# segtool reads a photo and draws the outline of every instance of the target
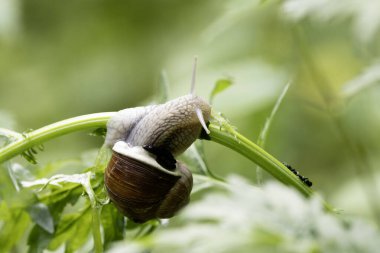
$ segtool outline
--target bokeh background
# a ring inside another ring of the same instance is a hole
[[[155,1],[46,1],[0,0],[0,127],[7,127],[21,132],[74,116],[91,113],[117,110],[151,103],[159,99],[161,78],[165,77],[170,85],[169,98],[189,93],[193,58],[194,54],[199,56],[196,90],[201,97],[208,98],[215,82],[222,78],[232,78],[234,85],[214,99],[214,109],[223,113],[249,139],[256,140],[277,99],[286,83],[292,83],[277,114],[272,122],[265,149],[277,158],[292,165],[313,181],[315,189],[334,205],[348,214],[358,214],[373,222],[380,216],[379,209],[380,89],[376,84],[380,81],[379,44],[380,2],[371,0],[355,1],[286,0],[282,1],[229,0]],[[83,156],[87,151],[99,149],[103,140],[84,133],[76,133],[46,143],[44,152],[38,155],[39,162],[47,165],[50,161]],[[205,143],[206,158],[211,170],[222,177],[234,173],[242,175],[252,182],[256,182],[256,166],[241,156],[214,143]]]

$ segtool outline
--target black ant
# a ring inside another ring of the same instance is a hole
[[[285,167],[286,167],[292,172],[305,184],[309,187],[313,186],[312,185],[312,182],[306,177],[302,176],[299,172],[290,165],[283,162],[282,162]]]

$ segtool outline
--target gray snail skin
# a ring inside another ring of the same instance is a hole
[[[206,125],[210,121],[211,106],[201,98],[193,94],[189,94],[172,100],[163,104],[125,109],[120,111],[110,119],[107,125],[107,132],[105,144],[114,151],[105,172],[105,186],[111,200],[115,205],[125,216],[138,223],[142,223],[155,218],[169,218],[188,203],[193,183],[191,172],[181,163],[174,158],[185,151],[195,140],[201,136],[202,131],[209,133]]]

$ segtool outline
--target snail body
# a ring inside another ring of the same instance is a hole
[[[116,116],[112,117],[107,124],[107,134],[105,144],[112,147],[117,141],[122,140],[133,146],[148,146],[165,149],[174,155],[180,154],[188,148],[200,135],[202,127],[196,113],[197,108],[201,110],[204,118],[208,121],[210,117],[210,106],[201,98],[192,94],[189,94],[170,101],[164,104],[133,108],[126,109],[118,112]]]
[[[163,104],[132,108],[119,111],[115,116],[110,119],[107,125],[107,132],[105,145],[113,149],[112,157],[106,169],[105,176],[105,186],[111,200],[124,215],[136,222],[141,223],[154,218],[169,218],[188,203],[193,181],[191,173],[182,163],[176,161],[175,157],[185,151],[202,134],[202,127],[207,131],[206,123],[210,117],[211,109],[207,102],[197,96],[190,94],[175,99]]]

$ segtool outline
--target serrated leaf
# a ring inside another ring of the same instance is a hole
[[[21,182],[24,188],[25,187],[30,187],[42,185],[43,186],[41,190],[48,186],[48,185],[52,185],[62,187],[66,184],[70,184],[71,183],[75,184],[86,185],[89,180],[90,180],[91,174],[90,172],[85,172],[87,173],[77,174],[67,175],[63,174],[59,174],[55,175],[48,179],[46,178],[36,180],[32,181],[23,181]]]
[[[48,246],[49,251],[50,250],[54,250],[58,249],[61,245],[69,240],[73,237],[75,237],[76,226],[81,225],[81,221],[83,217],[88,216],[91,218],[91,213],[89,212],[90,208],[88,205],[87,207],[78,212],[74,213],[66,214],[58,221],[58,223],[54,237],[50,242]]]
[[[54,234],[50,234],[38,226],[33,229],[29,236],[29,243],[33,251],[31,252],[42,252],[40,251],[49,247],[49,249],[54,242],[59,241],[56,246],[55,250],[56,249],[66,241],[67,237],[62,236],[62,225],[61,220],[62,213],[64,209],[69,203],[70,195],[65,196],[67,197],[60,201],[49,206],[49,208],[52,218],[56,223],[56,230]],[[43,241],[40,243],[32,242],[33,238],[38,238]],[[80,213],[77,215],[79,216],[82,214]],[[43,233],[40,236],[39,233]],[[60,239],[63,241],[58,240]]]
[[[232,85],[233,83],[231,79],[221,79],[217,80],[210,95],[210,99],[209,100],[211,105],[215,96],[223,91]]]
[[[46,231],[51,234],[54,233],[54,224],[53,219],[50,212],[48,208],[45,204],[41,203],[38,203],[33,205],[28,208],[28,212],[32,220],[42,228]]]
[[[41,198],[49,198],[54,197],[57,195],[67,194],[73,189],[77,188],[81,188],[81,185],[76,183],[71,183],[69,182],[63,183],[52,181],[49,180],[51,179],[41,178],[43,179],[39,179],[32,181],[21,181],[22,186],[25,188],[36,188],[38,189],[37,193],[40,197]]]
[[[68,184],[63,187],[59,188],[49,189],[45,191],[37,193],[38,198],[42,201],[49,205],[63,201],[66,201],[67,203],[74,204],[77,200],[79,196],[83,193],[83,188],[79,185],[72,184]]]
[[[103,206],[101,214],[101,222],[103,226],[104,236],[104,241],[103,243],[105,248],[108,248],[109,244],[116,241],[120,240],[124,238],[125,226],[125,219],[123,215],[118,211],[114,205],[108,204],[110,205],[107,205]]]
[[[66,249],[65,253],[70,253],[74,252],[84,245],[88,240],[91,234],[92,229],[91,231],[92,216],[88,214],[82,216],[78,222],[77,221],[71,237],[66,243]]]

